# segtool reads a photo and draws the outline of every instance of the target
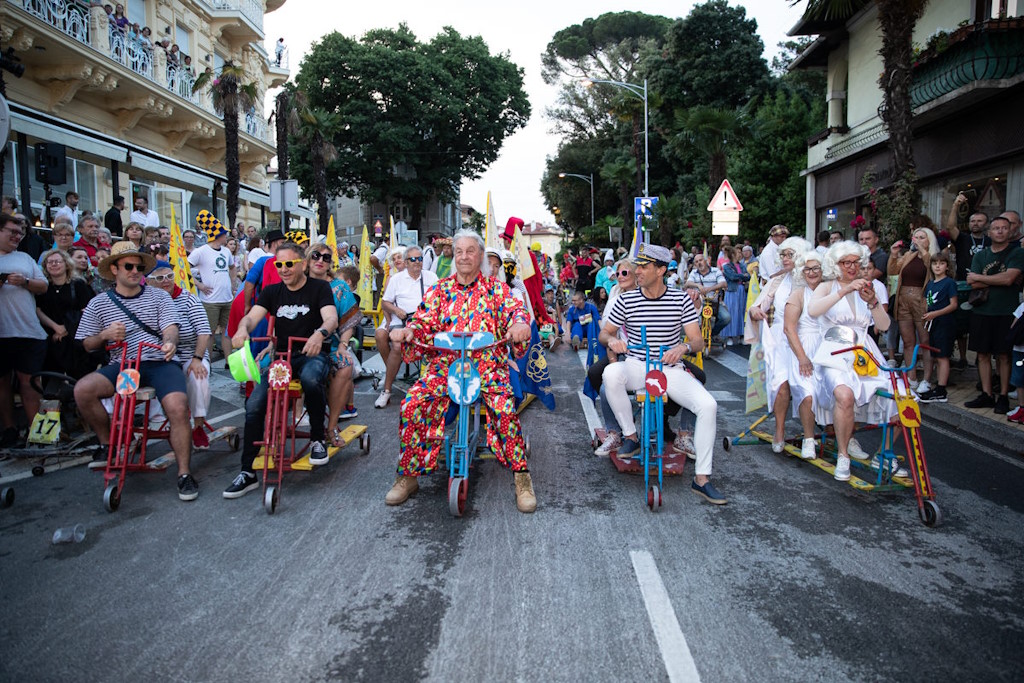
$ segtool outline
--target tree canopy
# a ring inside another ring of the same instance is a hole
[[[523,70],[511,62],[507,54],[492,55],[481,37],[464,37],[449,26],[427,43],[420,43],[404,23],[396,29],[373,29],[357,40],[334,32],[314,44],[300,66],[296,81],[312,107],[333,115],[334,123],[323,135],[338,151],[338,157],[326,167],[327,190],[331,194],[359,195],[368,202],[403,201],[413,206],[412,227],[417,227],[427,200],[455,201],[462,180],[477,178],[496,159],[504,140],[527,122],[531,110],[523,85]],[[304,188],[313,188],[313,171],[308,159],[291,157],[293,174]]]

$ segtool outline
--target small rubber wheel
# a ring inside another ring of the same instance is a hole
[[[236,432],[228,437],[228,442],[229,448],[233,451],[237,451],[240,446],[240,437]]]
[[[15,498],[15,492],[13,488],[9,487],[4,487],[0,492],[0,508],[7,508],[12,506]]]
[[[44,475],[45,471],[44,467],[40,465],[37,465],[32,467],[31,471],[32,475],[38,477]]]
[[[932,500],[924,500],[922,506],[919,510],[919,515],[923,523],[929,527],[936,527],[942,524],[942,515],[939,506]]]
[[[449,510],[452,515],[456,517],[461,517],[464,513],[467,494],[468,492],[468,482],[462,477],[454,477],[449,480],[448,494],[449,504]]]
[[[275,513],[277,505],[279,501],[279,494],[277,486],[268,486],[264,495],[264,507],[267,514],[272,515]]]
[[[370,450],[370,435],[364,432],[360,437],[360,446],[363,456],[368,455]]]
[[[647,499],[648,499],[648,506],[652,512],[656,511],[660,508],[662,503],[660,491],[658,485],[653,485],[649,487]]]
[[[591,441],[591,445],[593,450],[596,450],[600,445],[600,443],[596,437],[593,437]]]
[[[103,501],[105,509],[109,512],[115,512],[119,507],[121,500],[121,493],[118,487],[118,482],[115,480],[110,483],[106,488],[103,495]]]
[[[731,439],[728,437],[723,437],[723,441],[722,444],[723,448],[727,453],[730,449],[732,444],[731,443]]]
[[[525,456],[528,460],[531,457],[532,453],[530,438],[526,436],[525,441]]]

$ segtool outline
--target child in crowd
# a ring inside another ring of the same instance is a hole
[[[573,294],[572,302],[565,314],[566,324],[570,329],[570,342],[576,348],[581,348],[583,340],[588,338],[588,332],[591,327],[591,323],[597,324],[600,319],[600,314],[596,306],[591,302],[587,301],[584,292],[578,290]],[[595,327],[595,337],[599,328]]]
[[[952,315],[958,306],[956,281],[947,276],[952,267],[949,253],[942,251],[931,257],[932,280],[926,284],[924,293],[927,312],[922,315],[922,319],[929,330],[929,344],[938,350],[932,352],[931,357],[938,365],[936,386],[919,394],[919,400],[924,403],[948,401],[946,386],[949,378],[950,362],[956,336],[956,326]],[[924,379],[930,377],[932,361],[925,361]]]
[[[1014,320],[1011,327],[1010,335],[1015,343],[1012,356],[1010,385],[1016,387],[1018,406],[1006,416],[1008,421],[1024,424],[1024,302],[1013,312]]]
[[[340,346],[347,346],[355,331],[360,324],[362,317],[360,313],[359,305],[353,293],[357,287],[360,276],[358,267],[350,264],[339,268],[339,279],[347,289],[348,296],[346,300],[350,297],[352,306],[339,318]]]

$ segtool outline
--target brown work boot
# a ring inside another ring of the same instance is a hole
[[[532,484],[531,476],[529,472],[514,472],[514,481],[516,496],[516,503],[519,511],[525,513],[531,513],[535,511],[537,503]]]
[[[403,504],[407,499],[418,491],[418,481],[417,477],[405,475],[399,475],[396,479],[394,484],[387,494],[385,500],[386,504],[390,506],[395,506]]]

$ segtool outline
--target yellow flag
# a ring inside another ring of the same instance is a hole
[[[485,247],[497,249],[499,252],[503,250],[504,246],[500,235],[499,235],[494,213],[494,209],[491,197],[491,193],[488,190],[486,212],[485,235]]]
[[[191,272],[187,253],[184,247],[181,228],[177,224],[173,203],[171,205],[171,215],[169,257],[172,265],[175,282],[180,288],[193,294],[197,292]]]
[[[371,311],[373,303],[372,283],[374,276],[374,270],[370,261],[371,253],[367,227],[364,224],[359,254],[359,264],[360,278],[356,288],[356,293],[359,297],[362,311]]]
[[[326,245],[330,247],[333,259],[333,269],[337,270],[340,266],[340,261],[337,249],[336,231],[334,223],[333,215],[330,215],[329,224],[325,242]]]

